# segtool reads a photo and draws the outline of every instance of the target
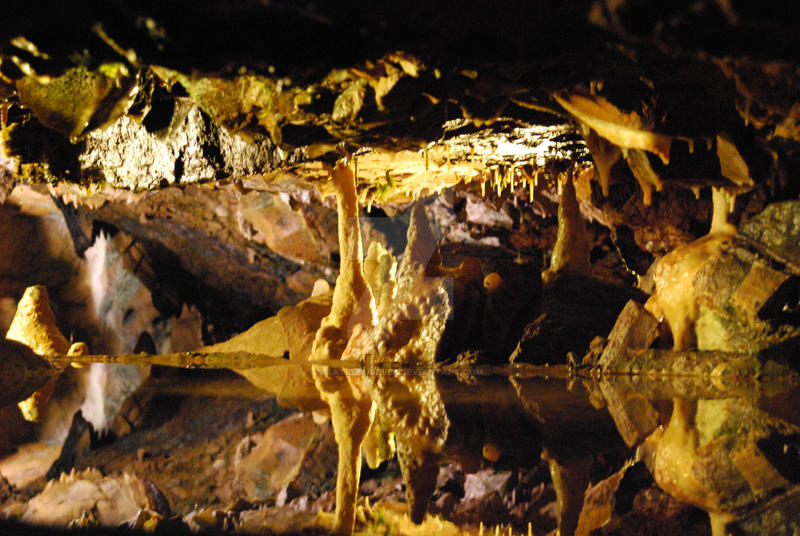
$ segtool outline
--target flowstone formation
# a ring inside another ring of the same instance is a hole
[[[654,292],[644,307],[631,301],[621,314],[598,363],[605,374],[629,374],[640,378],[618,383],[601,381],[600,388],[620,431],[629,446],[639,444],[639,456],[643,458],[660,488],[682,501],[696,505],[709,513],[712,534],[719,535],[761,524],[760,530],[791,531],[796,525],[789,510],[777,510],[770,522],[758,509],[766,497],[783,496],[789,501],[794,485],[779,468],[784,462],[771,455],[772,441],[782,442],[785,453],[793,452],[797,419],[776,415],[752,398],[733,394],[749,382],[757,381],[781,383],[797,375],[793,351],[797,338],[797,323],[780,313],[794,308],[794,298],[783,286],[796,277],[793,257],[784,257],[789,262],[777,264],[766,243],[758,243],[727,222],[728,202],[715,203],[715,214],[709,234],[664,256],[652,267]],[[656,350],[659,344],[658,322],[665,322],[673,350]],[[763,225],[768,214],[774,214],[779,207],[770,207],[748,222],[749,234]],[[671,400],[671,411],[657,410],[653,400]],[[633,392],[625,382],[640,382]],[[642,395],[649,391],[651,402],[643,402]],[[712,384],[701,388],[700,377]],[[669,382],[656,378],[660,375],[672,378]]]

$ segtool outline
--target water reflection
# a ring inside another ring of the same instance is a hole
[[[609,507],[604,515],[586,492],[587,488],[620,485],[632,467],[645,467],[656,486],[678,500],[708,511],[714,533],[763,533],[796,527],[797,485],[800,480],[800,417],[797,410],[800,394],[797,375],[776,363],[759,361],[758,355],[713,352],[648,350],[644,360],[641,352],[629,352],[626,366],[616,357],[616,371],[598,364],[542,366],[524,364],[468,367],[373,363],[368,367],[352,362],[297,364],[279,357],[249,354],[196,352],[156,356],[145,355],[64,357],[81,364],[94,362],[156,364],[179,368],[261,370],[271,375],[294,368],[328,367],[328,374],[371,378],[414,377],[428,379],[443,403],[447,419],[446,440],[441,449],[397,452],[406,482],[409,509],[426,508],[435,491],[438,466],[455,462],[468,474],[489,465],[497,469],[534,467],[547,460],[558,503],[558,524],[563,534],[586,533],[627,512]],[[195,385],[197,395],[248,394],[227,381]],[[394,403],[409,410],[418,400],[414,394],[397,390]],[[664,363],[673,363],[688,358],[696,366],[664,371]],[[380,421],[389,433],[399,431],[403,423]],[[169,391],[169,385],[155,383],[148,388]],[[414,443],[407,426],[402,441]],[[605,471],[598,477],[597,463],[605,463]]]

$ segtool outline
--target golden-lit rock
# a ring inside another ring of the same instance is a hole
[[[652,125],[648,125],[638,113],[634,112],[625,113],[605,98],[577,93],[571,94],[555,94],[554,97],[561,106],[583,123],[592,129],[601,137],[620,147],[628,149],[638,149],[651,152],[659,156],[663,162],[668,163],[669,159],[672,137],[655,132]]]
[[[721,174],[738,186],[752,186],[754,182],[751,176],[749,167],[730,137],[724,134],[718,134],[716,140],[717,154],[720,164]]]
[[[584,139],[592,157],[596,168],[603,195],[608,197],[612,180],[611,168],[622,158],[622,153],[618,147],[609,141],[600,136],[593,130],[587,127],[584,133]]]
[[[281,91],[275,80],[267,77],[250,75],[239,76],[231,80],[221,77],[186,75],[161,67],[156,67],[153,71],[170,86],[177,82],[183,85],[202,110],[232,132],[253,132],[252,122],[259,125],[262,131],[266,131],[277,145],[282,142],[280,126],[288,119],[292,118],[296,109],[294,102],[296,94],[303,95],[302,90]]]
[[[286,358],[285,364],[276,364],[264,367],[254,367],[235,370],[254,385],[277,396],[283,406],[306,410],[318,410],[325,407],[320,399],[308,366],[308,359],[314,334],[319,325],[320,320],[330,311],[330,293],[309,298],[294,306],[284,307],[274,316],[257,323],[246,331],[226,341],[197,349],[200,353],[235,353],[240,352]]]
[[[88,516],[90,523],[108,527],[117,527],[135,517],[141,509],[154,508],[145,482],[134,476],[126,474],[115,477],[105,477],[96,469],[89,469],[82,472],[61,475],[59,479],[50,481],[43,491],[22,506],[20,519],[26,523],[64,529],[74,522]]]
[[[631,469],[633,464],[628,462],[619,471],[607,478],[595,484],[591,484],[586,491],[583,505],[575,532],[575,536],[584,536],[589,535],[591,531],[604,525],[612,520],[617,504],[617,496],[620,492],[621,484],[626,475]]]
[[[283,379],[283,384],[277,392],[279,404],[309,411],[324,409],[325,405],[318,393],[309,365],[309,361],[316,331],[319,327],[321,321],[331,310],[332,293],[324,292],[301,302],[295,306],[284,307],[277,314],[287,339],[290,364]]]
[[[698,344],[698,334],[696,330],[696,324],[702,312],[696,294],[704,289],[695,287],[695,279],[701,270],[723,254],[723,246],[729,243],[730,236],[724,235],[710,235],[686,246],[676,249],[658,261],[654,269],[655,295],[648,300],[647,309],[658,319],[664,319],[668,322],[676,349],[686,349]]]
[[[6,336],[8,340],[19,342],[26,345],[38,355],[45,357],[57,354],[65,355],[69,351],[70,345],[57,328],[54,314],[50,308],[48,292],[44,286],[33,286],[27,288],[17,307],[17,311]],[[20,403],[20,408],[27,421],[37,421],[41,419],[41,415],[55,388],[55,382],[57,374],[53,373],[49,381],[39,388],[31,397]]]
[[[589,275],[591,271],[589,260],[590,246],[586,230],[576,197],[574,185],[570,174],[563,186],[558,213],[558,233],[552,255],[551,264],[546,274],[547,278],[560,274]]]
[[[364,276],[362,263],[363,253],[358,217],[358,204],[353,171],[343,163],[338,163],[330,174],[337,192],[338,226],[340,257],[340,272],[334,290],[330,313],[323,319],[316,333],[309,360],[322,363],[313,368],[314,380],[322,398],[330,408],[335,438],[339,449],[335,511],[332,529],[337,534],[352,534],[355,521],[355,508],[360,472],[362,443],[373,418],[374,410],[371,398],[353,384],[345,371],[330,368],[333,361],[349,359],[345,349],[354,330],[373,325],[375,314],[374,298]]]
[[[27,288],[18,305],[16,314],[6,335],[7,339],[16,341],[27,345],[39,355],[45,356],[57,354],[66,354],[70,348],[70,344],[57,328],[55,318],[49,303],[49,296],[45,287],[37,285]]]
[[[16,88],[22,104],[34,111],[42,124],[60,132],[73,140],[89,130],[110,124],[127,112],[138,89],[135,78],[128,75],[127,68],[122,64],[103,64],[97,71],[91,71],[84,66],[71,68],[58,78],[27,76],[17,81]]]
[[[642,191],[643,201],[644,206],[649,206],[652,201],[652,190],[661,191],[663,186],[661,179],[655,172],[652,167],[645,152],[640,149],[629,149],[627,152],[627,162]]]
[[[655,291],[645,306],[657,319],[666,321],[672,333],[674,348],[678,350],[693,348],[716,351],[755,352],[790,339],[798,332],[787,312],[793,307],[791,286],[793,278],[791,271],[778,271],[776,261],[780,262],[771,246],[754,241],[743,242],[737,237],[735,228],[723,219],[715,216],[715,223],[710,234],[696,241],[677,248],[657,261],[651,270]]]

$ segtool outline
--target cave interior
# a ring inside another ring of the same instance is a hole
[[[800,27],[789,2],[729,0],[450,1],[366,5],[352,0],[94,1],[14,3],[3,7],[0,47],[0,329],[0,518],[1,534],[325,534],[748,535],[800,533]]]

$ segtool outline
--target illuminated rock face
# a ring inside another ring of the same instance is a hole
[[[284,404],[308,410],[331,410],[340,451],[336,531],[351,530],[362,445],[371,466],[398,451],[413,521],[421,520],[433,485],[431,471],[441,457],[471,458],[461,432],[477,429],[448,405],[462,390],[425,375],[338,376],[326,368],[332,359],[431,367],[442,357],[463,365],[568,363],[574,371],[597,362],[605,371],[680,375],[651,397],[627,390],[634,380],[600,384],[591,402],[604,400],[628,447],[648,437],[657,446],[651,465],[656,481],[673,496],[715,512],[751,520],[762,514],[741,509],[796,484],[776,444],[794,445],[790,431],[750,405],[716,400],[740,377],[788,372],[769,359],[796,348],[798,308],[797,209],[770,201],[796,197],[798,122],[795,28],[787,29],[778,10],[720,2],[678,2],[643,14],[638,2],[577,2],[562,6],[520,1],[493,10],[471,3],[440,7],[422,1],[386,8],[311,1],[298,5],[195,5],[181,13],[164,3],[144,9],[115,2],[90,14],[77,6],[51,18],[50,11],[8,6],[0,45],[0,198],[19,208],[32,203],[12,188],[25,181],[36,195],[57,197],[78,251],[86,249],[108,225],[125,233],[161,315],[178,315],[186,302],[198,307],[207,352],[261,352],[289,360],[287,366],[236,369]],[[516,419],[547,436],[532,442],[532,457],[544,446],[572,525],[583,474],[552,448],[554,422],[518,382],[526,418]],[[515,452],[492,432],[472,450],[494,464]],[[606,336],[626,299],[645,301],[633,284],[653,293],[646,307],[627,306],[604,349],[598,341],[581,361],[594,336]],[[419,207],[404,217],[410,202],[443,193],[428,209],[432,230],[423,225]],[[333,294],[308,297],[318,278],[337,283]],[[393,257],[404,249],[403,218],[411,218],[409,244],[396,274]],[[352,164],[329,177],[328,166],[345,155]],[[609,46],[587,21],[619,39]],[[4,304],[19,298],[3,278]],[[432,236],[441,237],[443,264],[435,257]],[[709,379],[702,386],[685,379],[688,370]],[[538,264],[552,251],[552,263],[542,279]],[[47,368],[33,358],[20,365],[39,372]],[[337,193],[339,225],[328,200]],[[400,219],[367,220],[365,211]],[[736,433],[716,427],[726,417]],[[317,37],[298,47],[297,35]],[[18,245],[5,231],[2,244]]]
[[[45,358],[50,355],[59,354],[64,355],[69,351],[70,345],[55,325],[55,317],[50,307],[49,298],[46,288],[41,286],[34,286],[28,288],[20,301],[13,321],[6,335],[6,339],[24,344],[36,354]],[[48,382],[40,386],[36,386],[37,391],[28,399],[20,403],[20,407],[26,420],[35,421],[40,420],[45,407],[55,388],[55,378],[51,378]],[[27,382],[28,373],[23,367],[20,381]],[[35,362],[31,362],[34,379],[36,376],[37,368]],[[54,369],[52,376],[58,375]]]
[[[34,524],[55,527],[64,527],[74,520],[78,520],[89,511],[86,524],[98,524],[102,526],[118,526],[135,518],[142,510],[154,507],[154,501],[151,497],[146,483],[136,477],[127,474],[116,477],[104,477],[95,469],[79,473],[63,474],[59,479],[51,481],[44,490],[27,504],[21,516],[24,521]]]

